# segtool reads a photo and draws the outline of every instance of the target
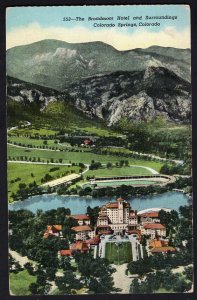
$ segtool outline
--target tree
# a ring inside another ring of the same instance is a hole
[[[25,264],[24,265],[25,269],[27,270],[30,275],[34,275],[34,269],[32,263],[28,262]]]
[[[128,264],[128,269],[131,274],[139,274],[137,275],[142,276],[152,271],[153,265],[151,259],[152,261],[152,257],[150,256],[148,257],[143,258],[145,259],[141,259],[137,261],[133,261]]]
[[[58,207],[55,214],[56,220],[56,224],[63,224],[65,220],[65,216],[68,215],[72,214],[71,213],[70,209],[68,208],[63,207],[59,207],[59,209]]]
[[[48,294],[48,293],[50,290],[51,285],[47,282],[45,280],[42,285],[37,282],[33,283],[31,283],[29,287],[29,292],[30,290],[31,294],[36,295],[41,295],[45,294],[44,295]]]
[[[78,222],[75,219],[67,217],[64,222],[63,224],[62,231],[63,236],[70,240],[71,241],[73,241],[75,237],[75,233],[74,232],[71,228],[77,226],[78,226]]]
[[[112,163],[110,162],[108,162],[106,166],[109,170],[110,169],[112,168]]]
[[[77,279],[72,270],[66,270],[65,272],[64,270],[63,276],[59,277],[57,276],[55,280],[55,282],[57,286],[61,293],[62,294],[76,294],[76,292],[75,290],[82,288],[82,285],[79,279]]]
[[[23,269],[19,263],[20,262],[18,262],[14,259],[10,253],[9,254],[9,271],[12,272],[17,273],[23,270]]]
[[[85,165],[84,164],[80,162],[79,165],[79,167],[83,169],[84,167],[85,169]]]
[[[131,284],[130,289],[130,293],[137,294],[139,294],[141,292],[140,283],[139,285],[139,280],[136,278],[134,278]]]
[[[125,166],[128,167],[129,165],[129,161],[127,160],[125,160]]]
[[[53,177],[49,174],[47,174],[49,173],[45,174],[44,179],[43,177],[44,182],[46,182],[52,180]]]
[[[173,290],[178,293],[181,293],[186,292],[191,289],[192,283],[190,282],[186,282],[182,277],[181,279],[180,277],[176,279],[173,283]]]
[[[174,231],[174,227],[178,226],[179,220],[178,212],[174,210],[170,211],[172,212],[167,212],[163,210],[160,210],[159,214],[158,218],[159,217],[161,224],[165,225],[166,227],[166,235],[168,236],[171,230],[172,233]]]
[[[61,256],[63,257],[60,257],[59,262],[59,267],[63,269],[64,271],[69,270],[73,271],[74,273],[77,269],[77,268],[73,266],[71,266],[71,261],[70,257],[65,256]]]
[[[95,226],[96,224],[100,208],[98,207],[100,206],[97,206],[93,208],[92,209],[89,205],[87,208],[87,214],[89,215],[90,219],[92,225]]]
[[[77,263],[79,272],[81,273],[83,278],[84,278],[84,282],[89,289],[91,291],[95,293],[108,293],[117,291],[117,290],[114,286],[113,279],[111,275],[116,270],[109,264],[108,260],[99,258],[94,259],[91,254],[87,253],[79,254],[75,253],[75,259]]]
[[[122,167],[123,167],[124,163],[124,160],[120,160],[119,162],[119,166]]]
[[[187,277],[185,278],[191,281],[193,281],[194,272],[193,267],[194,266],[190,266],[185,268],[183,274]]]

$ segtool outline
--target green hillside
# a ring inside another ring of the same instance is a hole
[[[107,127],[98,119],[91,120],[81,111],[77,110],[72,104],[72,99],[68,94],[59,92],[55,90],[26,82],[11,77],[7,77],[7,84],[8,95],[7,108],[7,127],[18,126],[21,121],[28,121],[32,123],[32,125],[42,128],[52,128],[56,130],[66,129],[69,131],[70,128],[97,128],[104,129]]]
[[[119,51],[107,44],[101,42],[77,43],[68,43],[56,40],[43,40],[32,44],[19,46],[12,48],[7,51],[7,74],[10,76],[59,90],[63,90],[72,83],[75,83],[87,77],[97,74],[107,74],[118,71],[140,71],[144,70],[149,66],[154,65],[166,67],[188,81],[190,80],[190,49],[182,49],[159,47],[156,46],[145,49],[135,49],[128,51]]]

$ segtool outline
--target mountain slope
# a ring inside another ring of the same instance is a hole
[[[85,116],[83,112],[77,110],[72,104],[71,98],[66,92],[62,93],[55,90],[22,81],[8,76],[7,79],[7,119],[8,127],[15,126],[21,121],[29,121],[33,124],[45,127],[47,124],[51,127],[58,128],[65,128],[69,130],[70,127],[75,126],[83,127],[88,126],[94,126],[95,122],[89,119]]]
[[[45,86],[59,90],[63,90],[71,84],[80,81],[86,77],[93,76],[97,74],[107,74],[118,71],[144,71],[148,66],[163,67],[175,73],[180,77],[190,82],[190,49],[181,49],[158,47],[156,46],[145,49],[137,49],[126,51],[118,51],[111,46],[101,42],[96,42],[72,44],[55,40],[44,40],[28,45],[15,47],[7,50],[7,75],[33,83]]]
[[[124,71],[115,72],[105,75],[98,75],[87,78],[75,84],[73,84],[68,88],[66,90],[72,97],[76,107],[84,112],[91,118],[98,117],[105,120],[109,126],[116,123],[122,116],[134,121],[145,121],[159,116],[163,116],[170,121],[182,122],[186,123],[190,121],[191,117],[191,101],[190,84],[168,69],[161,67],[148,67],[145,71],[131,72],[122,72]]]

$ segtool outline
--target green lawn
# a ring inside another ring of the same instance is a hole
[[[157,290],[153,292],[157,294],[162,293],[174,293],[173,289],[168,290],[164,288],[160,288]]]
[[[105,253],[105,257],[109,260],[110,263],[119,264],[117,265],[130,262],[132,259],[132,246],[131,242],[122,242],[121,244],[111,243],[106,243]]]
[[[72,162],[77,163],[81,162],[84,163],[88,163],[90,164],[92,160],[100,162],[104,164],[108,162],[115,163],[125,159],[123,157],[112,155],[101,155],[93,153],[81,152],[65,152],[44,150],[32,149],[33,150],[19,148],[9,145],[8,146],[8,156],[15,157],[18,161],[22,155],[24,159],[26,157],[27,159],[31,158],[29,157],[38,159],[38,157],[39,157],[41,161],[45,161],[49,160],[49,162],[51,158],[58,161],[59,159],[63,159],[64,164],[65,163]],[[158,171],[160,170],[163,164],[164,163],[152,161],[148,161],[141,159],[127,158],[128,161],[130,165],[137,165],[150,167]]]
[[[26,269],[16,274],[12,273],[10,273],[10,288],[11,292],[15,295],[20,296],[30,295],[30,293],[28,289],[30,284],[36,282],[36,276],[29,275],[29,274]]]
[[[120,154],[118,153],[125,154],[129,154],[133,152],[128,149],[124,148],[108,147],[103,147],[102,149],[101,147],[101,152],[107,152],[105,151],[110,152],[116,154]]]
[[[99,128],[93,126],[91,127],[84,127],[83,130],[88,133],[91,134],[98,135],[96,136],[100,136],[104,137],[102,136],[108,137],[113,136],[117,137],[115,136],[120,136],[120,133],[118,133],[113,131],[107,130],[109,129]]]
[[[10,131],[10,134],[16,134],[25,135],[25,134],[34,136],[38,134],[41,136],[54,135],[58,132],[57,131],[46,128],[39,128],[37,129],[32,126],[28,126],[24,128],[20,128],[16,129]]]
[[[15,143],[20,146],[25,147],[29,146],[29,148],[44,148],[45,149],[50,148],[54,150],[66,150],[64,149],[72,150],[72,149],[76,151],[77,150],[90,151],[90,149],[76,146],[72,146],[68,143],[64,143],[60,144],[54,142],[59,140],[55,139],[55,136],[53,140],[48,139],[47,142],[47,145],[43,143],[47,141],[45,139],[32,139],[28,137],[22,136],[17,137],[15,136],[11,136],[13,137],[8,137],[8,143],[12,143],[13,144]],[[36,150],[38,149],[34,149]]]
[[[54,179],[62,176],[63,174],[68,172],[68,175],[72,170],[76,173],[78,173],[80,168],[75,166],[66,166],[44,165],[28,164],[12,163],[8,163],[8,194],[9,202],[14,201],[10,197],[13,191],[15,193],[18,189],[18,188],[19,183],[24,183],[28,184],[33,182],[35,180],[38,185],[41,184],[41,177],[42,179],[46,173],[50,174]],[[22,180],[12,183],[10,182],[15,179],[19,177]],[[49,172],[51,171],[49,170],[55,167],[59,168],[58,170]],[[31,174],[32,172],[33,176]]]
[[[61,293],[59,289],[57,288],[54,290],[53,291],[50,295],[61,295]]]
[[[124,180],[118,181],[119,180],[114,180],[115,181],[98,182],[100,181],[96,182],[96,184],[99,188],[100,187],[117,186],[126,185],[152,185],[160,183],[158,182],[146,180],[132,180],[128,181]]]
[[[47,145],[44,144],[45,140],[43,139],[32,139],[28,137],[25,137],[21,136],[17,137],[13,136],[14,137],[8,137],[8,142],[14,143],[15,141],[18,145],[20,142],[22,147],[23,146],[32,145],[32,147],[41,147],[39,146],[44,147],[42,146],[52,147],[60,149],[65,149],[65,147],[63,146],[61,146],[54,142],[56,140],[47,140]]]
[[[103,168],[95,170],[90,170],[84,174],[87,176],[103,177],[108,176],[118,176],[135,175],[149,175],[152,173],[148,170],[140,167],[114,167],[110,168]]]

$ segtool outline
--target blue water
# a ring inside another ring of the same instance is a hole
[[[31,197],[23,201],[19,201],[9,205],[9,209],[12,210],[27,209],[35,213],[38,209],[42,209],[44,211],[54,209],[61,207],[69,208],[73,214],[84,213],[86,212],[87,206],[93,207],[97,206],[101,206],[110,201],[114,201],[116,199],[115,197],[111,198],[107,197],[97,198],[92,199],[91,197],[67,196],[58,195],[52,194],[46,194],[44,195],[39,195]],[[187,196],[181,193],[177,192],[165,192],[167,193],[152,195],[151,197],[150,195],[143,197],[132,197],[125,199],[131,204],[132,208],[138,210],[142,210],[148,208],[168,208],[173,209],[178,211],[179,206],[188,205],[188,200]]]

